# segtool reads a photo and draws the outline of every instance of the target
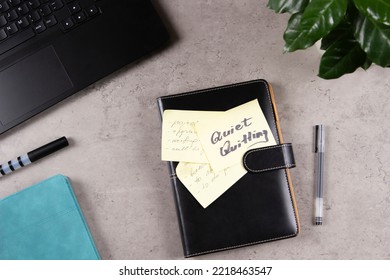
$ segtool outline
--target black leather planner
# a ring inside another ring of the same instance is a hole
[[[185,93],[161,97],[157,100],[161,116],[166,109],[181,110],[224,111],[253,100],[257,99],[274,136],[277,145],[247,151],[243,158],[243,164],[248,172],[222,195],[206,208],[203,208],[179,180],[175,172],[178,162],[168,162],[179,224],[185,258],[203,254],[292,237],[296,236],[299,231],[299,221],[289,169],[295,166],[292,145],[283,143],[278,118],[271,86],[264,80],[256,80],[247,82]]]

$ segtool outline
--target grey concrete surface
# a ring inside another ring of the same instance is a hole
[[[366,72],[361,70],[336,80],[327,81],[316,77],[320,55],[315,47],[290,54],[283,54],[283,33],[288,19],[288,15],[277,15],[266,8],[266,1],[252,0],[156,0],[158,7],[171,28],[174,40],[168,48],[150,57],[119,71],[16,128],[0,136],[0,161],[4,161],[63,135],[71,139],[71,147],[0,180],[0,197],[4,197],[60,172],[70,177],[80,204],[103,259],[183,259],[182,250],[172,191],[166,163],[160,161],[160,121],[155,99],[160,96],[261,78],[268,80],[273,85],[285,141],[294,143],[297,167],[291,171],[301,222],[301,234],[296,238],[206,255],[197,259],[390,259],[390,160],[389,121],[390,97],[390,70],[374,66]],[[326,163],[326,179],[324,226],[313,226],[314,164],[312,125],[324,123],[328,128]]]

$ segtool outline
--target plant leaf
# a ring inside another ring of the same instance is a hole
[[[354,27],[354,34],[362,49],[366,52],[368,57],[375,63],[383,67],[390,66],[390,27],[380,23],[374,21],[368,17],[361,15],[358,18]]]
[[[372,61],[368,58],[366,58],[366,60],[362,66],[361,67],[365,70],[366,70],[372,65]]]
[[[297,13],[303,11],[309,2],[309,0],[269,0],[267,7],[273,10],[277,13],[283,13],[287,12],[292,14]]]
[[[347,73],[351,73],[364,64],[366,60],[366,55],[359,45],[351,33],[349,37],[344,37],[335,42],[331,45],[329,47],[323,55],[321,59],[319,73],[319,77],[326,79],[334,79],[339,77]]]
[[[303,12],[300,23],[296,23],[297,18],[295,18],[293,22],[290,23],[284,35],[285,41],[286,42],[284,50],[290,52],[300,49],[305,49],[313,45],[317,41],[329,33],[332,29],[338,25],[345,16],[348,4],[348,0],[318,0],[314,1],[311,1]]]
[[[286,52],[290,51],[287,47],[287,45],[293,45],[295,39],[300,37],[298,36],[303,33],[301,31],[299,28],[302,16],[302,13],[296,13],[291,16],[288,22],[287,27],[287,28],[284,33],[283,37],[286,43],[284,48],[284,52]]]
[[[358,10],[363,14],[367,16],[368,16],[374,20],[386,25],[390,25],[390,0],[377,0],[373,1],[363,0],[353,0],[354,3]]]
[[[321,43],[321,48],[322,50],[326,50],[329,46],[345,37],[353,35],[353,31],[351,23],[350,23],[346,21],[342,21],[340,24],[327,35],[322,38]]]

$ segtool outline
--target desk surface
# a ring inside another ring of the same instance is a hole
[[[0,161],[5,161],[51,140],[64,135],[70,138],[72,146],[0,180],[0,197],[4,197],[55,174],[60,173],[70,177],[80,204],[102,257],[106,259],[182,259],[182,250],[172,191],[166,163],[160,161],[160,121],[155,99],[160,96],[261,78],[273,84],[285,142],[293,142],[297,165],[292,174],[301,222],[301,234],[296,238],[247,247],[198,257],[208,259],[389,259],[390,237],[390,131],[387,121],[390,116],[390,70],[373,66],[366,72],[361,70],[336,80],[327,81],[317,77],[320,55],[316,47],[289,54],[283,54],[283,35],[289,15],[276,15],[265,7],[265,1],[249,0],[213,1],[156,0],[177,37],[171,46],[155,55],[123,69],[88,88],[0,137]],[[312,126],[320,122],[328,126],[325,183],[324,226],[313,226],[314,163]]]

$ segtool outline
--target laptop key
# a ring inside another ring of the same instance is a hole
[[[39,21],[40,19],[41,18],[39,13],[37,12],[39,11],[34,10],[36,11],[32,11],[28,16],[29,19],[31,23],[34,23]]]
[[[12,10],[6,13],[6,18],[7,16],[8,21],[12,21],[18,18],[18,14],[17,14],[16,10]]]
[[[84,13],[85,12],[79,12],[78,14],[74,15],[74,20],[76,23],[80,23],[84,21],[85,19],[86,21],[86,17]]]
[[[29,8],[27,4],[25,3],[24,3],[20,6],[16,8],[18,9],[16,9],[19,14],[20,15],[24,15],[28,13],[29,12]]]
[[[41,4],[39,0],[29,0],[28,3],[29,6],[33,9],[34,9],[38,8]]]
[[[73,22],[72,18],[68,18],[66,19],[61,22],[62,28],[63,31],[67,31],[68,30],[74,26],[74,22]]]
[[[44,23],[42,22],[44,21],[41,21],[39,22],[33,27],[35,31],[37,34],[41,33],[47,29]]]
[[[57,21],[54,15],[50,15],[50,16],[44,19],[44,22],[47,27],[51,27],[57,24]]]
[[[18,28],[15,23],[11,23],[10,25],[5,28],[5,29],[9,35],[11,35],[17,32],[18,30]]]
[[[0,18],[0,27],[1,27],[7,24],[8,22],[5,16],[3,15],[1,15]]]
[[[30,24],[29,20],[25,17],[21,18],[17,21],[17,25],[18,24],[20,29],[26,28],[26,27],[30,25]]]
[[[86,8],[86,12],[89,18],[90,17],[91,17],[99,13],[99,12],[98,8],[94,5],[92,6],[87,9]]]
[[[0,46],[0,55],[4,53],[21,44],[27,40],[35,36],[35,32],[30,28],[20,31],[16,34],[8,39],[4,41],[1,41]]]
[[[51,10],[49,5],[44,5],[39,9],[39,13],[40,12],[42,16],[46,16],[50,14],[51,14],[52,11]]]
[[[0,0],[0,12],[4,12],[8,11],[10,7],[8,3],[9,2],[3,1]]]
[[[69,5],[68,4],[68,8],[71,14],[73,14],[79,12],[81,9],[80,5],[77,3],[73,3]]]
[[[0,41],[5,40],[3,39],[7,38],[7,35],[5,31],[3,30],[5,29],[0,29]]]
[[[49,5],[50,5],[53,11],[55,11],[63,7],[64,5],[62,1],[60,0],[54,0],[50,1]]]
[[[13,7],[15,7],[21,3],[21,0],[8,0]]]

